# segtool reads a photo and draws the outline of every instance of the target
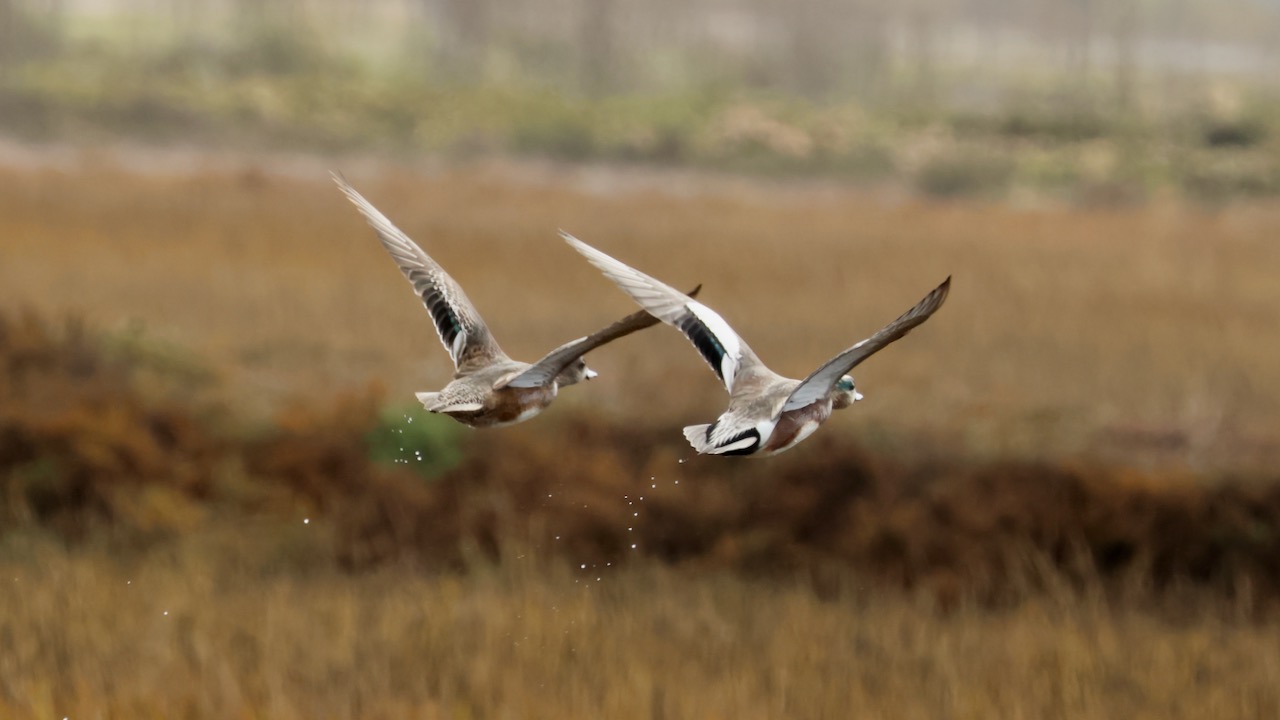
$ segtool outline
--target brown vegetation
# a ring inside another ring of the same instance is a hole
[[[944,274],[955,273],[954,297],[933,321],[859,370],[868,397],[797,449],[770,461],[693,458],[677,428],[712,418],[724,397],[683,340],[661,327],[592,354],[600,379],[569,390],[537,421],[483,434],[415,416],[404,463],[378,463],[375,450],[410,426],[385,405],[447,378],[446,361],[419,306],[352,210],[324,180],[298,181],[259,171],[165,176],[102,167],[78,173],[0,171],[0,303],[41,311],[0,310],[0,601],[0,714],[7,716],[377,717],[564,716],[832,717],[855,707],[884,716],[1257,717],[1276,713],[1275,613],[1280,595],[1280,485],[1275,480],[1277,402],[1273,212],[1255,207],[1213,217],[1170,207],[1110,213],[900,203],[829,188],[717,188],[690,200],[626,175],[581,176],[590,193],[530,173],[513,182],[482,171],[352,177],[363,191],[458,276],[513,356],[531,357],[629,309],[624,298],[558,243],[551,231],[561,225],[674,283],[706,282],[704,293],[778,370],[797,375],[898,313]],[[628,193],[600,192],[600,179],[627,185]],[[49,321],[68,311],[89,316],[86,323]]]
[[[559,226],[676,285],[705,282],[704,299],[723,313],[773,368],[800,377],[824,359],[894,317],[947,274],[956,276],[953,298],[928,326],[858,369],[867,401],[830,423],[822,433],[885,444],[905,426],[969,453],[1037,458],[1103,457],[1205,469],[1271,466],[1280,456],[1273,429],[1280,424],[1280,335],[1276,322],[1279,213],[1259,205],[1211,215],[1168,204],[1113,212],[921,203],[823,186],[745,186],[694,176],[527,169],[502,174],[486,169],[369,174],[338,160],[358,188],[457,275],[510,354],[528,359],[632,309],[627,299],[554,237]],[[0,203],[6,261],[0,264],[0,303],[82,312],[107,329],[140,324],[142,341],[177,343],[224,376],[239,405],[265,413],[285,398],[328,396],[381,377],[395,401],[446,382],[450,371],[423,310],[353,209],[333,190],[320,163],[296,167],[312,177],[298,180],[253,169],[137,174],[107,165],[75,172],[0,170]],[[673,429],[712,418],[724,396],[688,345],[668,328],[656,328],[592,354],[601,380],[566,392],[552,413],[587,403],[596,417],[647,420]]]
[[[182,547],[131,567],[103,554],[30,550],[0,564],[0,715],[16,718],[425,718],[522,717],[593,718],[830,718],[850,715],[893,718],[1262,718],[1280,713],[1276,627],[1239,624],[1217,604],[1191,604],[1186,622],[1171,623],[1132,609],[1109,609],[1096,598],[1043,596],[1001,613],[967,607],[941,614],[931,604],[849,583],[836,601],[822,600],[796,585],[752,582],[716,571],[684,571],[646,564],[620,572],[610,568],[585,573],[518,560],[463,576],[388,571],[354,576],[321,571],[262,574],[244,539],[240,557],[219,563],[207,547]]]
[[[1095,468],[1075,469],[1026,462],[891,461],[823,436],[789,463],[750,463],[694,457],[663,428],[605,424],[587,414],[547,421],[547,431],[534,438],[488,433],[477,435],[460,464],[427,483],[410,467],[376,465],[371,456],[372,434],[398,431],[378,423],[378,395],[344,397],[331,407],[295,407],[280,414],[276,427],[247,436],[228,433],[206,414],[174,401],[150,400],[137,389],[130,358],[106,359],[76,326],[58,334],[29,314],[16,320],[0,317],[0,358],[5,361],[0,461],[7,487],[0,509],[12,524],[51,528],[68,540],[83,541],[95,525],[106,524],[121,548],[145,547],[234,518],[294,519],[301,513],[332,524],[336,562],[358,570],[396,561],[427,567],[465,567],[470,561],[502,561],[505,547],[595,568],[622,566],[637,558],[733,569],[752,575],[807,578],[818,591],[850,573],[901,589],[923,587],[950,604],[964,597],[1001,605],[1055,582],[1079,589],[1140,584],[1157,593],[1182,584],[1269,611],[1280,596],[1280,483],[1203,483]]]

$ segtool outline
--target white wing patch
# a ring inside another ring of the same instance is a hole
[[[777,416],[762,419],[750,426],[741,422],[725,421],[723,414],[709,434],[709,449],[700,452],[719,455],[752,454],[767,444],[777,424]]]
[[[685,309],[692,320],[676,320],[675,326],[681,329],[716,373],[723,380],[725,388],[732,392],[733,382],[742,354],[742,343],[733,330],[715,311],[699,302],[687,302]]]
[[[457,333],[454,338],[451,346],[449,349],[451,357],[455,363],[455,367],[459,365],[463,350],[465,349],[467,341],[467,334],[464,330]]]
[[[739,440],[725,445],[716,446],[711,450],[711,454],[731,454],[736,451],[743,450],[758,445],[760,442],[758,437],[754,435],[750,435]]]
[[[648,312],[680,330],[690,341],[731,393],[736,375],[744,359],[744,352],[754,363],[754,355],[746,351],[746,345],[732,328],[718,313],[681,292],[621,262],[562,231],[562,237]]]
[[[484,408],[483,404],[475,402],[470,402],[466,403],[457,403],[450,405],[437,408],[432,412],[447,414],[451,413],[474,412],[482,410]]]
[[[692,302],[687,305],[690,312],[706,325],[720,343],[724,351],[724,356],[721,361],[721,370],[727,387],[732,385],[741,351],[741,346],[738,336],[723,318],[713,310],[699,302]]]

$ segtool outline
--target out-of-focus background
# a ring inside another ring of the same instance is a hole
[[[332,0],[0,0],[0,607],[0,716],[245,718],[702,717],[1271,717],[1280,713],[1280,245],[1280,4],[1258,0],[913,0],[383,0],[361,3]],[[511,428],[477,432],[415,409],[412,392],[443,386],[452,370],[421,306],[369,230],[327,177],[337,169],[460,281],[507,352],[526,361],[635,309],[631,302],[555,237],[561,227],[678,287],[696,285],[773,369],[796,378],[898,315],[949,274],[954,291],[936,317],[856,370],[862,401],[784,456],[756,461],[695,457],[679,429],[717,416],[725,394],[683,337],[661,326],[591,353],[598,380],[566,390],[541,417]]]

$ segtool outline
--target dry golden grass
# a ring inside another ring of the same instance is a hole
[[[0,169],[0,304],[85,312],[97,326],[144,322],[153,336],[192,350],[225,376],[228,400],[264,413],[285,397],[308,396],[356,429],[341,434],[325,425],[271,450],[232,452],[200,431],[165,452],[207,455],[189,493],[160,451],[131,442],[156,416],[140,399],[124,429],[94,419],[119,416],[117,401],[87,405],[93,427],[55,446],[90,489],[106,490],[105,517],[118,523],[72,551],[7,530],[0,560],[0,718],[808,717],[1259,718],[1280,714],[1280,629],[1271,610],[1273,518],[1269,493],[1171,490],[1150,480],[1188,475],[1100,473],[1081,494],[1077,474],[1039,465],[897,471],[862,479],[853,442],[909,452],[918,437],[997,455],[1103,455],[1205,468],[1275,461],[1279,390],[1275,210],[1255,206],[1213,216],[1166,205],[1112,212],[927,204],[822,186],[778,187],[674,175],[496,173],[485,169],[351,173],[353,182],[459,277],[511,354],[528,358],[633,308],[553,235],[560,226],[675,284],[707,283],[704,294],[776,369],[796,376],[899,313],[948,273],[957,277],[953,296],[936,319],[858,371],[868,399],[787,457],[745,465],[677,462],[680,424],[710,419],[724,401],[710,375],[677,334],[660,328],[592,354],[601,379],[570,391],[539,421],[474,437],[465,464],[431,487],[369,469],[357,407],[333,403],[338,390],[381,376],[395,398],[446,381],[448,365],[423,312],[356,214],[322,176],[231,170],[141,175],[105,164],[73,172]],[[1000,573],[1003,541],[1047,549],[1057,531],[1153,564],[1129,598],[1117,578],[1095,584],[1048,569],[1035,587],[1016,587],[1035,574]],[[371,560],[387,537],[433,554],[461,540],[462,574],[394,565],[355,575],[335,569],[335,548],[367,541]],[[622,542],[628,494],[661,471],[637,529],[650,554],[601,569],[562,562]],[[965,569],[976,567],[1017,603],[979,603]],[[664,543],[700,547],[683,568],[651,565]],[[120,528],[156,516],[165,522],[145,543]],[[893,591],[894,551],[921,592]],[[134,494],[125,491],[135,457],[155,458]],[[0,479],[18,496],[33,467],[16,467]],[[730,573],[768,563],[770,582]],[[500,566],[488,566],[485,539],[502,546]],[[565,462],[566,437],[588,441]],[[560,530],[568,549],[538,546]],[[816,574],[789,582],[785,567]],[[672,445],[651,441],[667,425]]]
[[[1255,205],[1212,214],[1164,203],[1118,212],[935,204],[824,186],[748,185],[681,175],[452,169],[424,173],[391,167],[351,175],[352,182],[460,279],[510,353],[528,359],[632,309],[627,299],[554,237],[560,226],[677,286],[705,282],[704,300],[724,313],[775,370],[798,377],[905,309],[949,273],[956,285],[948,305],[920,331],[861,367],[857,377],[869,400],[822,431],[874,438],[878,428],[914,428],[981,452],[1035,456],[1110,453],[1199,466],[1260,464],[1280,457],[1273,430],[1280,416],[1280,326],[1277,322],[1280,210]],[[379,376],[397,398],[444,383],[450,371],[423,311],[358,216],[314,163],[303,177],[223,164],[211,172],[135,173],[106,163],[76,172],[0,169],[0,219],[5,259],[0,264],[0,303],[81,310],[109,328],[134,320],[200,354],[225,373],[238,397],[267,405],[282,397],[325,394]],[[661,327],[593,354],[602,379],[561,399],[620,417],[640,415],[672,427],[713,418],[724,394],[677,333]]]
[[[822,600],[802,589],[651,566],[578,572],[517,561],[458,577],[388,571],[352,577],[321,569],[287,575],[270,572],[243,539],[231,542],[243,557],[225,563],[208,561],[227,554],[194,543],[128,566],[101,552],[64,553],[40,544],[11,544],[0,569],[0,715],[10,718],[516,718],[992,718],[1265,718],[1280,712],[1280,627],[1242,624],[1207,606],[1190,608],[1192,621],[1172,621],[1108,607],[1097,599],[1047,596],[995,614],[962,606],[947,613],[905,597],[848,584],[834,599]]]

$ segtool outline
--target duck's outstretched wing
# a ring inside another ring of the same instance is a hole
[[[641,310],[625,317],[614,323],[594,333],[564,344],[547,354],[522,373],[509,380],[504,386],[517,387],[538,387],[556,378],[572,363],[593,349],[640,330],[659,324],[659,319],[645,310]],[[702,287],[700,283],[688,293],[689,297],[696,297]]]
[[[762,364],[750,348],[719,314],[685,294],[637,270],[594,248],[565,232],[561,231],[562,238],[594,265],[650,314],[680,330],[690,341],[723,383],[732,395],[736,378]]]
[[[445,270],[339,175],[333,172],[332,177],[338,187],[363,215],[423,302],[432,319],[440,339],[458,369],[487,365],[506,356],[493,338],[488,328],[460,286]]]
[[[949,277],[908,311],[868,338],[861,341],[829,360],[801,382],[790,395],[782,407],[782,412],[804,407],[827,396],[839,379],[864,360],[905,335],[911,330],[924,322],[941,307],[949,292],[951,277]]]

